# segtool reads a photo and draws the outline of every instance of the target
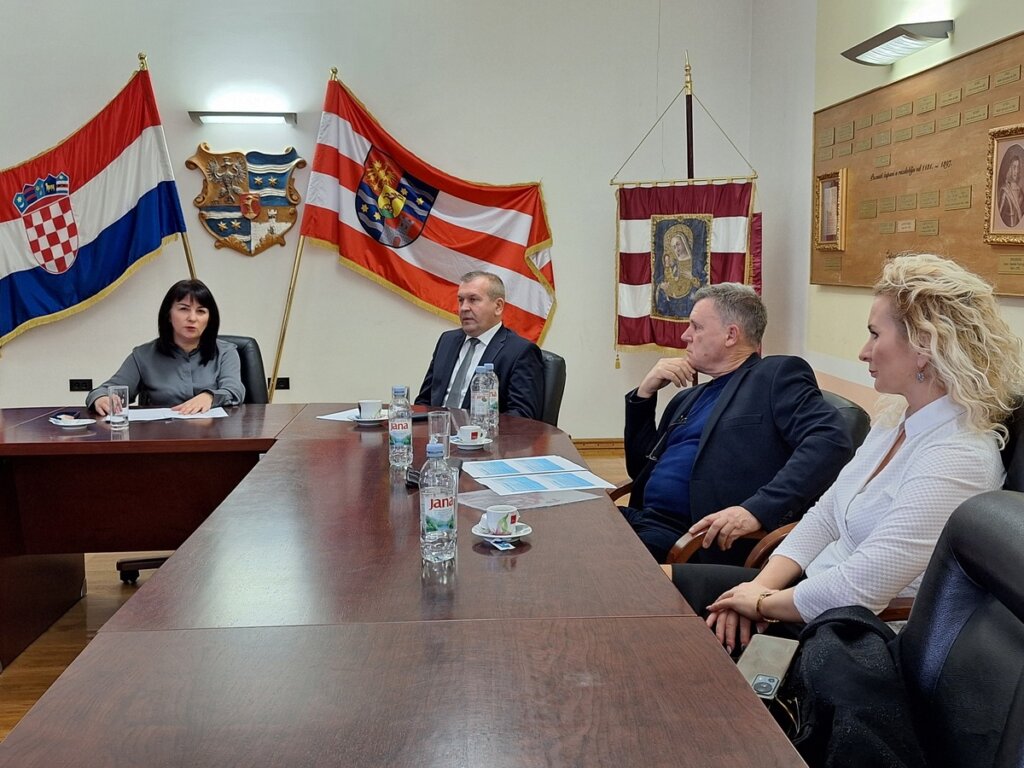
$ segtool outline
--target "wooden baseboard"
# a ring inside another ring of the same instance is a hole
[[[624,442],[622,438],[582,438],[572,440],[575,447],[582,454],[595,453],[624,454]]]

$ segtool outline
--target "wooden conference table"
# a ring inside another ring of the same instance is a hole
[[[798,756],[705,627],[658,568],[606,497],[524,513],[534,532],[510,552],[499,552],[469,533],[480,512],[461,507],[456,561],[428,565],[419,558],[417,497],[387,471],[386,430],[315,419],[343,404],[241,406],[227,420],[132,424],[128,440],[114,441],[102,424],[76,439],[49,428],[44,408],[0,411],[0,485],[5,503],[0,530],[21,534],[0,551],[0,570],[37,557],[28,571],[69,569],[51,561],[116,541],[121,549],[176,548],[175,553],[119,611],[0,746],[0,766],[268,766],[799,765]],[[470,458],[555,453],[580,461],[567,435],[540,422],[504,417],[498,442]],[[414,456],[424,455],[425,423],[414,427]],[[24,606],[0,602],[1,624]],[[201,488],[200,475],[217,475],[220,485]],[[479,487],[463,474],[463,492]]]

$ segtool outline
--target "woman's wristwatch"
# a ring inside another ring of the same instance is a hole
[[[771,618],[764,616],[761,610],[762,603],[765,598],[777,592],[779,590],[768,590],[770,591],[765,591],[759,594],[755,604],[755,611],[758,621],[762,621],[770,624],[774,623],[778,623],[778,619]]]

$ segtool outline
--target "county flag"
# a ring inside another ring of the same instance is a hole
[[[735,281],[752,285],[760,293],[761,255],[760,215],[752,212],[754,189],[752,181],[618,188],[618,240],[616,345],[618,349],[643,348],[671,351],[683,348],[681,334],[686,330],[695,292],[707,284]]]
[[[554,304],[554,281],[550,254],[551,240],[539,184],[494,186],[461,180],[425,163],[390,136],[348,90],[337,80],[329,81],[300,233],[339,251],[342,263],[432,312],[458,320],[457,287],[461,274],[478,269],[499,274],[507,290],[504,324],[534,342],[542,338]]]
[[[130,275],[133,270],[185,227],[170,161],[148,70],[139,71],[101,112],[59,145],[17,166],[0,171],[0,346],[28,329],[69,316],[102,299]]]

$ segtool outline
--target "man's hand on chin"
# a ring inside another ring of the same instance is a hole
[[[728,550],[738,538],[761,529],[761,524],[751,513],[741,506],[732,506],[708,515],[693,525],[688,531],[692,536],[706,530],[702,546],[708,549],[717,538],[720,549]]]
[[[668,384],[672,383],[681,388],[689,385],[696,373],[686,357],[661,358],[647,374],[637,389],[637,397],[646,399],[651,397]]]

